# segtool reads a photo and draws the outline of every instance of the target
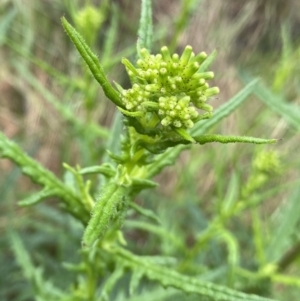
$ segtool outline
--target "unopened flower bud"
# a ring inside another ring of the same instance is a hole
[[[189,46],[186,46],[179,61],[180,67],[183,68],[187,65],[191,57],[192,51],[192,47],[188,45]]]

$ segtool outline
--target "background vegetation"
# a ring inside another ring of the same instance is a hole
[[[224,205],[245,198],[253,200],[254,207],[230,220],[228,226],[237,243],[240,266],[228,277],[228,263],[236,245],[227,237],[214,240],[199,253],[195,270],[187,269],[184,264],[180,267],[186,274],[197,275],[201,278],[279,300],[297,300],[300,290],[299,258],[300,252],[299,221],[300,215],[299,167],[300,97],[300,4],[295,0],[255,0],[247,1],[188,0],[174,1],[153,1],[154,31],[154,49],[166,45],[180,53],[188,43],[197,51],[211,52],[217,48],[218,55],[212,68],[216,76],[214,81],[221,91],[220,95],[211,101],[215,108],[226,102],[256,76],[261,78],[254,92],[242,106],[212,130],[216,133],[283,139],[276,144],[268,147],[247,145],[212,145],[196,146],[181,155],[175,166],[168,167],[156,180],[160,187],[138,196],[136,203],[155,211],[162,222],[162,227],[151,229],[131,211],[123,228],[131,250],[140,255],[164,254],[176,258],[184,259],[198,237]],[[63,31],[60,20],[63,15],[81,32],[89,45],[93,47],[110,78],[126,87],[130,85],[120,58],[125,56],[134,60],[140,9],[140,1],[97,1],[45,0],[35,1],[1,0],[0,5],[0,129],[46,167],[60,177],[68,180],[69,175],[62,166],[62,161],[74,167],[78,164],[83,167],[102,163],[107,140],[112,138],[110,130],[116,110],[107,100]],[[41,267],[46,279],[50,278],[59,287],[65,289],[75,276],[70,270],[61,268],[63,262],[77,262],[79,255],[78,249],[83,231],[82,226],[59,209],[55,198],[31,208],[18,207],[17,202],[27,197],[39,187],[23,176],[18,168],[4,158],[0,163],[0,300],[32,300],[32,288],[19,267],[12,241],[12,230],[19,234],[35,265]],[[162,290],[152,284],[140,292],[143,297],[128,297],[115,293],[111,300],[191,300],[194,296],[184,296],[174,290]],[[125,280],[117,286],[122,290],[127,284]],[[245,269],[259,272],[246,273]],[[279,273],[274,272],[276,265]]]

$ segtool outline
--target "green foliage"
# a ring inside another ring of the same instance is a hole
[[[288,123],[292,126],[298,131],[300,130],[300,126],[299,117],[300,111],[299,107],[292,103],[288,103],[282,96],[275,94],[262,83],[258,83],[254,92],[257,97],[263,102],[272,110],[277,113],[285,119],[287,123]],[[250,79],[249,75],[243,74],[242,73],[242,77],[245,81],[249,81]]]
[[[83,58],[91,71],[93,75],[102,87],[107,97],[113,101],[117,105],[122,106],[121,101],[120,103],[120,98],[117,92],[111,85],[106,77],[103,69],[99,62],[97,56],[92,52],[79,33],[68,23],[63,16],[62,21],[65,30]]]
[[[259,301],[270,301],[273,299],[267,299],[252,295],[249,295],[232,290],[228,288],[216,285],[212,283],[206,283],[197,279],[180,274],[166,267],[155,265],[149,260],[138,257],[125,250],[119,248],[112,251],[121,259],[120,263],[129,268],[135,271],[140,269],[140,273],[145,275],[149,279],[158,281],[165,287],[171,286],[181,290],[187,293],[196,293],[201,296],[209,297],[213,300],[232,300],[236,301],[240,300]]]
[[[226,117],[234,118],[249,98],[257,97],[298,132],[300,115],[297,107],[266,87],[258,80],[241,74],[247,85],[213,112],[208,100],[220,92],[217,87],[210,88],[207,82],[215,76],[209,70],[218,52],[194,54],[191,46],[186,46],[180,56],[175,53],[180,36],[200,1],[183,1],[169,49],[165,46],[154,56],[152,43],[159,39],[159,25],[153,30],[151,0],[142,0],[137,45],[137,62],[124,58],[134,54],[134,45],[116,53],[119,25],[123,21],[120,8],[104,0],[98,8],[88,1],[79,9],[77,2],[65,1],[72,19],[81,34],[63,17],[63,27],[86,65],[75,64],[82,77],[66,75],[32,54],[29,47],[22,47],[5,34],[16,15],[14,10],[0,23],[0,41],[41,70],[52,76],[67,98],[78,93],[84,106],[84,118],[78,114],[49,88],[42,85],[37,74],[17,60],[12,65],[15,71],[24,78],[24,82],[42,96],[62,120],[62,131],[77,139],[79,159],[72,159],[73,144],[65,139],[68,164],[62,163],[64,175],[62,180],[25,153],[18,145],[0,132],[0,155],[15,163],[27,177],[42,187],[36,193],[23,195],[14,177],[14,169],[1,184],[0,191],[8,182],[20,195],[19,205],[27,208],[17,214],[3,240],[9,239],[13,254],[27,282],[15,290],[21,295],[15,300],[57,300],[65,301],[118,300],[122,301],[154,300],[269,301],[278,299],[273,285],[279,284],[300,287],[299,277],[290,274],[285,270],[298,262],[299,238],[296,231],[299,220],[299,188],[295,190],[269,221],[262,217],[268,210],[267,198],[275,198],[286,186],[276,185],[276,178],[286,171],[281,155],[270,148],[279,139],[252,138],[251,121],[246,136],[214,134],[210,131],[219,131]],[[109,129],[98,124],[97,108],[107,114],[109,103],[95,102],[97,87],[91,79],[92,74],[117,112]],[[122,62],[130,78],[130,88],[124,88],[126,79],[117,79],[113,88],[107,72],[113,70],[113,78],[121,72],[111,67]],[[287,72],[282,78],[279,66],[274,92],[283,87],[294,68],[282,68]],[[258,144],[252,162],[241,162],[247,149],[244,143]],[[96,49],[98,35],[103,31],[105,35],[99,57],[90,49]],[[55,198],[64,211],[52,204],[45,206],[42,201]],[[12,280],[20,280],[20,274],[15,267]],[[182,176],[169,179],[168,171],[175,172]],[[178,164],[186,156],[191,156],[191,162]],[[158,181],[166,191],[158,194]],[[169,181],[174,182],[170,196],[168,190]],[[228,143],[243,144],[238,146],[222,145]],[[260,130],[258,136],[269,136]],[[275,118],[270,113],[266,119]]]
[[[29,177],[35,182],[43,186],[45,188],[36,195],[32,196],[20,203],[23,205],[31,205],[50,196],[56,196],[62,199],[65,209],[85,223],[87,222],[90,208],[87,208],[77,194],[63,183],[52,173],[42,166],[35,160],[26,155],[18,146],[17,144],[7,138],[0,132],[0,153],[2,157],[10,159],[20,167],[23,173]]]
[[[61,299],[62,301],[65,297],[63,293],[59,290],[51,283],[43,278],[43,269],[35,267],[31,261],[30,256],[26,250],[21,240],[15,232],[10,235],[11,241],[11,247],[21,268],[26,279],[32,283],[32,285],[36,299],[41,300],[56,300]]]
[[[284,24],[281,29],[282,43],[283,45],[282,50],[282,54],[279,62],[275,69],[273,83],[272,87],[275,92],[280,92],[286,94],[288,93],[290,89],[285,89],[288,91],[284,91],[284,89],[289,81],[292,85],[291,89],[299,84],[299,77],[297,76],[300,72],[298,64],[294,63],[300,60],[300,45],[294,45],[297,47],[293,47],[293,42],[292,44],[290,33],[287,24]]]
[[[151,51],[152,41],[153,30],[152,21],[152,0],[142,0],[141,3],[141,13],[140,24],[138,34],[139,38],[137,42],[137,51],[140,57],[140,49],[145,48],[149,51]]]

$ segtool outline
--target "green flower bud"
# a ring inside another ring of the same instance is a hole
[[[206,82],[205,84],[200,86],[200,87],[197,88],[196,92],[198,96],[202,96],[205,90],[206,90],[210,87],[209,86]]]
[[[172,125],[178,128],[179,128],[183,125],[182,124],[180,120],[174,120],[172,124],[174,124]]]
[[[159,92],[159,91],[161,88],[161,86],[156,84],[148,84],[150,85],[146,85],[145,89],[147,90],[145,91],[154,92]]]
[[[137,65],[144,70],[146,70],[148,68],[148,64],[144,61],[146,60],[139,59],[137,62]]]
[[[155,57],[157,61],[161,61],[162,59],[162,55],[161,54],[157,54]]]
[[[190,64],[184,69],[183,74],[183,79],[186,81],[187,80],[195,74],[198,70],[200,66],[199,63],[195,62],[191,64]]]
[[[188,107],[186,111],[191,117],[191,119],[196,119],[199,115],[199,114],[195,109],[194,107],[189,107],[189,109]]]
[[[205,80],[203,79],[194,79],[192,80],[186,84],[187,89],[190,90],[197,90],[205,84]]]
[[[179,62],[181,68],[183,69],[188,63],[191,57],[192,53],[192,47],[188,45],[189,46],[186,46],[183,52]]]
[[[220,91],[218,87],[212,87],[214,88],[210,88],[206,90],[205,91],[205,95],[206,97],[210,97],[214,95],[219,94]]]
[[[169,62],[173,61],[172,60],[169,50],[166,46],[163,46],[161,49],[161,53],[164,61]]]
[[[211,113],[213,111],[213,107],[212,106],[205,103],[203,103],[199,105],[198,108],[208,112]]]
[[[186,120],[184,123],[185,127],[190,128],[192,128],[194,126],[194,122],[190,120]]]
[[[186,96],[182,98],[178,101],[178,105],[179,104],[183,106],[187,106],[190,102],[191,98],[188,96]]]
[[[175,54],[172,55],[172,59],[174,63],[178,63],[179,61],[179,55],[175,53]]]
[[[161,48],[160,53],[155,55],[150,54],[146,49],[141,49],[140,54],[140,59],[137,60],[137,67],[135,67],[126,59],[122,60],[130,77],[131,81],[133,85],[131,89],[122,91],[122,100],[127,111],[122,110],[125,115],[138,118],[144,118],[145,113],[151,112],[151,116],[156,119],[156,123],[160,121],[161,125],[164,127],[172,126],[178,129],[185,129],[193,127],[194,123],[200,119],[205,115],[207,119],[211,115],[212,107],[206,104],[207,99],[220,92],[217,87],[210,88],[206,81],[214,77],[213,72],[197,72],[201,64],[207,57],[206,53],[202,52],[195,56],[191,46],[186,46],[181,56],[175,53],[171,55],[168,48],[165,46]],[[209,112],[200,116],[196,108]],[[147,124],[140,119],[140,123],[144,125]]]
[[[168,116],[166,117],[165,118],[161,120],[161,124],[164,126],[169,126],[172,122],[172,121],[171,117]]]
[[[204,52],[199,53],[197,56],[196,56],[192,58],[190,62],[192,63],[194,62],[198,62],[199,66],[200,65],[204,62],[207,57],[207,54]]]
[[[168,74],[169,76],[173,76],[178,73],[178,63],[173,63],[175,62],[171,63],[170,64],[168,67]]]
[[[75,21],[76,25],[82,32],[87,33],[91,33],[98,32],[100,27],[105,19],[104,16],[98,8],[90,5],[88,5],[81,9],[75,16]]]
[[[167,79],[167,73],[168,73],[166,68],[161,68],[159,71],[159,77],[164,83]]]
[[[281,163],[280,161],[279,154],[275,151],[259,151],[261,152],[257,153],[255,158],[253,162],[253,166],[255,170],[263,173],[270,174],[279,174],[282,169]]]
[[[207,80],[215,78],[214,77],[214,73],[212,72],[204,72],[202,73],[197,73],[193,75],[193,78],[196,79],[203,79]]]
[[[150,54],[146,48],[144,48],[140,50],[140,55],[141,53],[142,58],[146,60],[147,59],[149,59],[150,55]]]

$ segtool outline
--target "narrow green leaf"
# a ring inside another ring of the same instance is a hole
[[[112,5],[112,16],[110,26],[107,32],[107,34],[105,40],[104,48],[101,60],[103,63],[105,66],[105,62],[110,60],[113,55],[114,46],[116,39],[118,28],[118,16],[120,15],[117,7],[113,2]]]
[[[244,136],[227,136],[215,134],[208,135],[207,133],[207,135],[203,135],[194,137],[195,140],[200,144],[204,144],[214,142],[225,143],[243,143],[264,144],[270,144],[274,143],[278,141],[277,139],[265,139],[252,137]]]
[[[13,231],[10,235],[11,247],[18,263],[22,269],[25,277],[30,280],[33,280],[35,276],[35,267],[34,267],[28,252],[27,252],[25,247],[22,241],[18,235],[14,232]]]
[[[121,266],[117,267],[107,280],[102,288],[101,293],[101,300],[106,301],[107,301],[111,300],[110,295],[112,291],[113,291],[118,280],[123,276],[124,272],[123,267],[119,267]]]
[[[132,187],[133,189],[137,188],[139,190],[151,188],[155,188],[159,185],[157,183],[151,180],[144,179],[140,178],[131,178],[132,182]]]
[[[135,112],[131,112],[121,108],[122,107],[118,107],[118,108],[121,112],[123,114],[126,116],[133,117],[141,117],[145,114],[143,112],[139,111]]]
[[[230,232],[224,229],[220,230],[216,238],[222,241],[226,244],[228,252],[227,260],[229,265],[229,269],[228,282],[230,286],[233,286],[234,282],[235,271],[236,267],[238,267],[240,259],[240,256],[238,244],[236,237]]]
[[[159,224],[161,224],[161,221],[159,217],[151,210],[146,209],[140,206],[133,202],[130,202],[129,205],[132,208],[136,211],[143,216],[144,216],[158,223]]]
[[[102,174],[106,176],[107,177],[112,177],[114,176],[116,172],[112,165],[108,164],[102,164],[104,165],[96,166],[92,166],[81,169],[79,172],[81,175],[94,174]]]
[[[138,33],[139,38],[137,42],[137,46],[138,54],[140,49],[145,48],[150,52],[151,52],[152,40],[153,29],[152,20],[152,0],[142,0],[141,3],[141,15],[139,28]]]
[[[285,119],[287,123],[294,127],[296,130],[300,131],[300,111],[299,107],[293,105],[288,103],[285,99],[277,94],[275,94],[262,83],[260,82],[256,85],[256,89],[253,91],[255,95],[273,111],[277,113]],[[242,73],[241,76],[244,81],[248,82],[251,78],[249,75]]]
[[[296,226],[299,221],[300,217],[300,203],[299,199],[300,193],[300,189],[298,186],[291,195],[288,200],[287,203],[283,204],[279,207],[280,211],[276,220],[275,220],[277,225],[273,225],[272,228],[274,228],[271,241],[270,241],[266,250],[266,257],[270,261],[274,261],[278,260],[283,253],[291,246],[291,236],[296,230]]]
[[[91,50],[82,37],[67,21],[63,16],[62,20],[62,24],[66,32],[82,57],[85,61],[93,75],[98,82],[101,86],[106,96],[118,106],[124,107],[121,101],[120,95],[112,86],[109,82],[99,61],[97,57]]]
[[[262,222],[262,220],[259,213],[258,207],[254,207],[256,208],[253,208],[251,213],[252,219],[253,239],[253,240],[255,246],[256,260],[259,264],[261,266],[265,266],[267,262],[266,260],[265,251],[265,244],[264,233],[262,230],[264,226]]]
[[[175,26],[174,32],[172,35],[172,39],[169,46],[170,51],[173,53],[178,45],[178,40],[182,33],[187,29],[190,22],[193,18],[193,15],[197,12],[197,8],[199,7],[201,0],[183,0],[180,2],[181,6],[179,10],[179,15],[175,16],[174,17],[174,21],[172,21],[175,22],[174,28]]]
[[[7,12],[1,16],[0,29],[0,45],[2,45],[6,39],[8,35],[7,32],[9,29],[12,22],[17,14],[17,9],[16,9],[13,7],[9,12],[5,11]]]
[[[195,140],[185,129],[181,128],[173,128],[175,132],[181,136],[183,138],[188,141],[192,143],[195,143]]]
[[[123,117],[121,113],[117,110],[116,111],[114,117],[114,119],[113,124],[111,129],[109,138],[106,145],[106,149],[107,149],[112,152],[118,154],[120,153],[121,140],[123,129]],[[104,162],[108,162],[104,159],[103,160]]]
[[[130,296],[131,296],[135,293],[137,289],[141,279],[143,275],[143,272],[139,270],[135,271],[133,271],[132,274],[130,281],[129,292]]]
[[[239,195],[240,185],[238,177],[236,172],[234,172],[231,177],[228,185],[225,197],[221,200],[221,204],[222,210],[225,214],[231,211],[235,203],[238,199]]]
[[[36,204],[49,197],[54,196],[57,194],[55,190],[54,189],[44,188],[43,190],[32,195],[23,200],[18,202],[18,205],[23,206],[31,206]]]

